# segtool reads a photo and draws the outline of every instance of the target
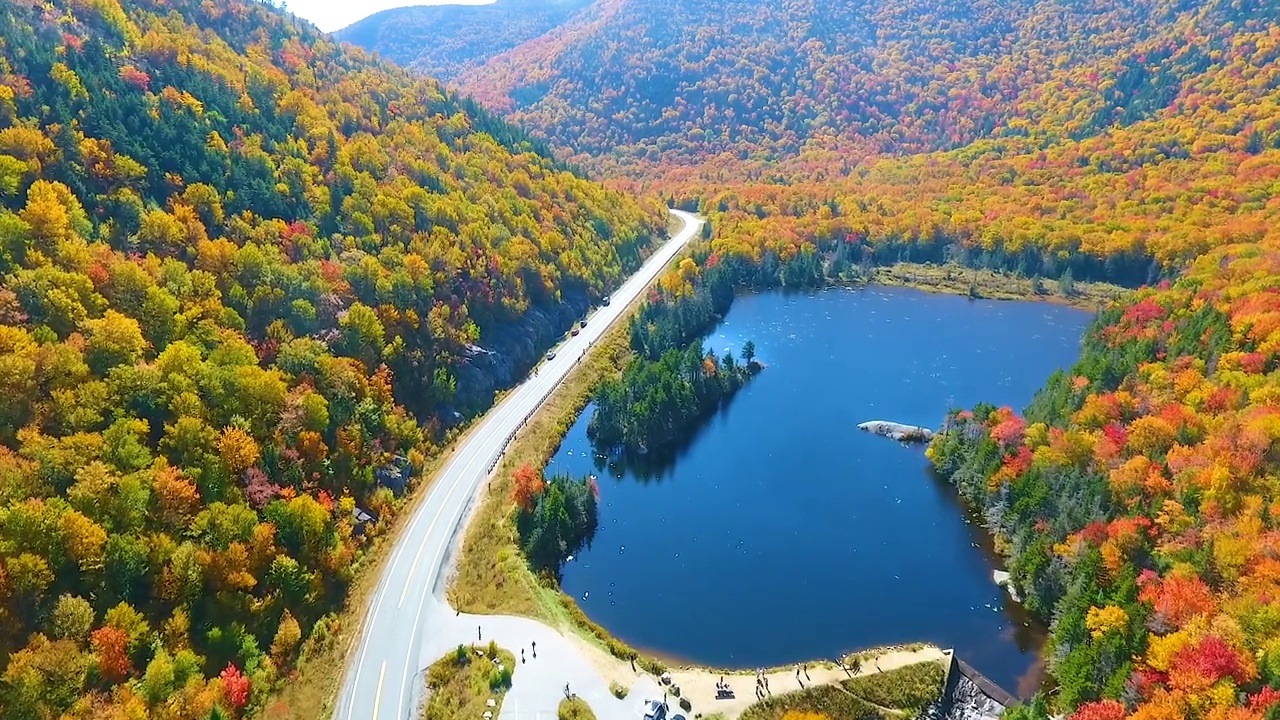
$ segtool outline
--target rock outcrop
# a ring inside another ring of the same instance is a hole
[[[469,348],[466,361],[457,371],[456,409],[461,415],[472,416],[491,407],[496,392],[513,386],[542,356],[547,349],[563,338],[575,322],[589,311],[590,301],[584,292],[577,290],[564,290],[560,303],[531,306],[516,322],[491,328],[481,337],[479,343]]]
[[[993,580],[997,585],[1006,589],[1012,599],[1016,602],[1023,602],[1017,590],[1012,581],[1011,576],[1007,571],[997,570],[993,570]]]
[[[934,433],[931,429],[919,426],[908,425],[889,421],[876,420],[862,423],[857,426],[861,430],[884,436],[900,442],[928,442],[932,440]]]

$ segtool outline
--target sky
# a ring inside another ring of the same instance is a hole
[[[342,29],[359,20],[380,11],[398,7],[447,4],[460,5],[477,5],[490,4],[496,0],[287,0],[285,4],[288,11],[313,23],[322,31],[331,32]]]

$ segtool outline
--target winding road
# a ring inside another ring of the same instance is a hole
[[[494,640],[517,654],[535,641],[538,655],[517,668],[499,719],[553,719],[565,684],[592,706],[600,720],[631,720],[641,717],[641,698],[661,692],[651,678],[640,678],[632,692],[627,701],[616,700],[577,642],[538,622],[520,617],[459,615],[446,603],[444,582],[447,559],[461,537],[461,523],[495,461],[516,429],[566,377],[590,344],[602,336],[698,232],[703,222],[692,213],[670,210],[684,225],[612,295],[611,304],[597,309],[579,335],[570,337],[555,348],[556,354],[487,413],[442,468],[391,550],[343,683],[335,720],[405,720],[416,717],[424,669],[460,643]]]

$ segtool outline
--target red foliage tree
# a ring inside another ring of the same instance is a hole
[[[1253,674],[1242,662],[1240,653],[1219,637],[1210,635],[1204,638],[1200,642],[1182,649],[1176,656],[1171,671],[1176,686],[1176,676],[1186,672],[1208,680],[1209,684],[1228,677],[1238,684],[1249,681]]]
[[[1210,615],[1216,611],[1217,604],[1210,588],[1198,577],[1171,576],[1156,583],[1151,583],[1142,589],[1139,599],[1152,603],[1154,609],[1176,627],[1181,627],[1198,615]]]
[[[1280,702],[1280,691],[1270,687],[1263,687],[1260,691],[1249,697],[1249,709],[1256,711],[1265,711]]]
[[[121,682],[129,676],[133,670],[127,649],[128,643],[128,638],[124,632],[116,627],[101,627],[90,635],[90,642],[96,654],[99,669],[104,679],[113,684]]]
[[[228,702],[233,709],[238,710],[242,709],[248,702],[250,687],[250,680],[233,664],[229,663],[219,676],[223,683],[223,688]]]
[[[1076,711],[1070,716],[1070,720],[1123,720],[1126,714],[1125,706],[1117,700],[1108,700],[1086,703],[1078,707]]]
[[[1009,448],[1021,443],[1026,427],[1026,421],[1007,408],[1001,408],[997,413],[997,417],[992,425],[990,433],[992,438],[1004,448]]]
[[[538,498],[546,487],[540,473],[527,463],[516,470],[513,476],[514,486],[512,493],[512,498],[516,505],[526,511],[532,510],[535,506]]]

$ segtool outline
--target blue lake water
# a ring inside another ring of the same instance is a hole
[[[933,476],[921,446],[907,446],[857,430],[859,422],[878,419],[937,427],[949,408],[988,402],[1022,409],[1052,372],[1075,361],[1090,314],[1073,308],[1040,303],[982,301],[897,288],[872,287],[799,294],[742,295],[705,343],[722,354],[752,339],[765,369],[670,458],[653,460],[648,467],[619,467],[593,452],[585,431],[591,408],[582,414],[553,460],[548,472],[596,473],[601,487],[600,526],[592,544],[564,567],[563,585],[590,617],[635,647],[676,661],[740,668],[795,663],[877,645],[927,641],[949,648],[1012,692],[1033,693],[1038,678],[1037,655],[1043,636],[990,577],[999,564],[986,535],[967,514],[950,486]]]

